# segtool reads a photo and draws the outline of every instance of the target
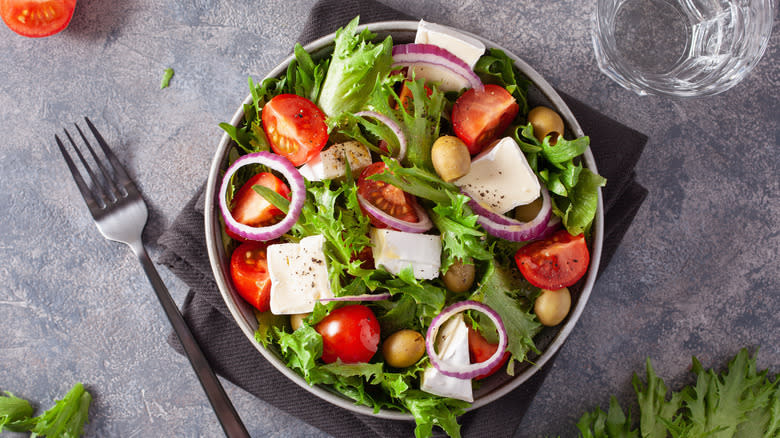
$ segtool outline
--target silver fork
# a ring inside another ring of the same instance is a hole
[[[89,209],[100,232],[108,239],[128,244],[140,261],[167,316],[186,353],[188,358],[200,381],[227,437],[250,437],[238,414],[200,348],[158,273],[143,244],[142,235],[148,216],[147,207],[141,195],[101,135],[89,119],[85,117],[86,123],[103,152],[105,159],[100,158],[79,126],[75,125],[77,131],[97,166],[97,171],[91,166],[67,130],[65,134],[87,174],[92,185],[88,185],[59,136],[55,135],[56,142]]]

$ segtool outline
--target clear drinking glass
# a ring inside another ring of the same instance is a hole
[[[596,0],[597,5],[592,24],[592,38],[596,57],[601,71],[624,87],[640,95],[655,94],[679,97],[712,95],[725,91],[738,83],[758,62],[765,50],[771,33],[774,14],[772,0]]]

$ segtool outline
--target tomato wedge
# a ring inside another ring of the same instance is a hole
[[[469,333],[468,334],[469,348],[471,363],[480,363],[489,359],[495,352],[499,345],[490,343],[478,332],[474,328],[469,326],[468,329]],[[475,377],[475,379],[483,379],[493,374],[505,365],[511,354],[507,351],[499,362],[495,366],[484,373]]]
[[[269,202],[251,187],[259,185],[269,188],[287,199],[291,199],[291,192],[287,185],[280,179],[271,173],[267,172],[261,172],[249,179],[238,191],[233,199],[231,213],[234,218],[239,222],[251,226],[258,227],[271,225],[277,222],[284,217],[284,213]],[[245,240],[226,229],[229,235],[236,240]]]
[[[382,173],[387,167],[385,163],[380,161],[373,163],[364,169],[358,179],[357,184],[357,192],[367,201],[381,210],[397,219],[409,222],[418,222],[419,220],[415,210],[416,201],[413,196],[394,186],[384,182],[367,179],[371,175]],[[377,228],[387,228],[386,224],[363,209],[364,214],[368,215],[372,225]]]
[[[583,233],[573,237],[567,230],[562,229],[546,239],[526,245],[518,250],[515,255],[515,261],[522,275],[533,285],[543,289],[554,290],[573,285],[582,278],[587,271],[589,263],[589,251]]]
[[[322,360],[326,363],[332,363],[339,359],[344,363],[354,363],[367,362],[371,359],[378,349],[380,337],[380,327],[377,319],[371,309],[363,305],[356,304],[342,307],[332,311],[315,326],[315,330],[322,336],[323,344]]]
[[[328,139],[327,127],[324,113],[311,101],[303,97],[292,94],[282,94],[273,98],[263,107],[261,117],[264,130],[274,152],[289,159],[296,166],[302,165],[318,154],[326,144]]]
[[[519,106],[512,95],[503,87],[493,84],[487,84],[482,92],[472,89],[468,90],[456,100],[452,113],[452,122],[454,132],[467,146],[472,155],[478,154],[482,149],[493,141],[506,130],[519,111]]]
[[[28,37],[46,37],[59,32],[66,28],[72,18],[76,4],[76,0],[0,0],[0,14],[3,20],[9,28],[18,34]]]
[[[247,302],[260,311],[264,312],[270,310],[270,293],[271,283],[268,270],[266,249],[268,245],[262,242],[248,241],[238,246],[232,253],[230,267],[230,271],[234,286],[238,292]]]

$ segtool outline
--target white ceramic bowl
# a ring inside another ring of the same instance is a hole
[[[205,206],[205,229],[208,252],[215,279],[226,304],[242,331],[264,357],[283,374],[304,389],[325,400],[345,409],[365,415],[374,415],[385,419],[414,420],[410,414],[384,409],[375,414],[370,407],[355,405],[353,401],[324,386],[309,386],[300,375],[285,366],[278,352],[271,348],[267,349],[255,341],[254,334],[257,324],[252,307],[242,299],[231,284],[229,266],[229,258],[222,245],[217,195],[221,180],[222,171],[226,169],[229,152],[235,145],[228,135],[223,135],[214,157],[208,178]],[[600,191],[598,209],[592,229],[591,250],[591,263],[585,278],[572,288],[572,309],[565,321],[559,326],[544,329],[534,340],[542,354],[529,356],[534,365],[528,363],[516,364],[516,375],[512,377],[499,373],[487,378],[475,393],[475,400],[470,409],[476,409],[496,400],[524,383],[556,353],[573,329],[585,306],[595,281],[601,255],[603,234],[603,206]],[[535,70],[508,50],[479,36],[470,34],[484,42],[486,46],[501,49],[513,59],[516,65],[532,82],[528,95],[531,106],[543,104],[555,109],[562,117],[567,127],[567,138],[580,137],[584,134],[571,112],[557,93]],[[363,25],[359,29],[367,28],[382,38],[389,34],[393,36],[394,43],[406,43],[413,42],[418,23],[411,21],[390,21]],[[332,52],[334,34],[330,34],[304,46],[316,60]],[[232,117],[231,124],[237,126],[244,118],[243,105],[252,102],[250,94]],[[289,56],[266,76],[276,77],[284,73],[293,56]],[[593,171],[598,171],[589,149],[584,155],[585,165]]]

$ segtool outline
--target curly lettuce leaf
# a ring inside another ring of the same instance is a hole
[[[751,358],[747,350],[743,348],[728,364],[727,370],[718,374],[714,369],[705,369],[697,359],[693,357],[692,371],[697,377],[694,384],[683,387],[680,391],[669,394],[666,385],[655,373],[648,358],[646,365],[646,384],[635,373],[632,383],[637,396],[640,412],[638,429],[632,422],[631,418],[623,416],[622,410],[614,396],[610,401],[609,413],[605,414],[600,408],[582,415],[577,425],[582,437],[603,438],[626,437],[658,438],[670,436],[674,438],[719,438],[728,437],[751,438],[772,438],[780,435],[780,389],[777,375],[770,377],[767,370],[756,371],[756,356]]]
[[[599,408],[582,416],[577,425],[581,435],[580,436],[584,438],[640,438],[638,431],[631,428],[631,420],[630,415],[627,417],[620,406],[616,398],[611,397],[609,407],[606,413]]]
[[[430,153],[434,141],[439,137],[442,115],[446,100],[443,92],[435,86],[426,88],[424,79],[406,80],[402,75],[393,75],[378,83],[367,105],[370,110],[378,112],[395,121],[404,132],[407,143],[407,151],[402,163],[408,167],[416,167],[432,172],[434,170]],[[412,104],[402,105],[401,99],[394,89],[402,81],[412,94]]]
[[[503,86],[509,92],[513,95],[520,106],[519,114],[527,114],[529,110],[527,98],[527,92],[528,88],[531,83],[529,79],[516,68],[513,60],[500,49],[490,48],[477,62],[474,67],[475,72],[484,84],[495,84]]]
[[[542,327],[532,312],[532,302],[529,298],[536,293],[534,288],[529,284],[511,275],[505,267],[490,261],[476,291],[472,294],[472,299],[482,302],[499,314],[507,332],[508,340],[507,350],[511,353],[514,359],[521,362],[525,360],[529,351],[539,352],[533,340],[534,336],[540,332]],[[511,361],[508,371],[511,375],[513,371]]]
[[[457,418],[464,413],[466,408],[470,407],[470,403],[454,399],[437,397],[423,391],[417,390],[408,390],[402,401],[405,407],[409,410],[416,420],[415,436],[419,438],[432,436],[432,431],[434,426],[439,426],[452,438],[460,438],[460,426],[457,422]]]
[[[32,407],[28,401],[15,396],[9,392],[5,391],[6,396],[0,396],[0,433],[5,428],[10,431],[19,432],[29,431],[29,427],[23,427],[25,420],[29,420],[34,411]]]
[[[603,187],[606,183],[606,179],[592,172],[588,168],[583,168],[579,176],[577,184],[569,190],[569,196],[565,198],[553,197],[554,211],[560,216],[565,227],[573,235],[577,235],[582,233],[589,229],[595,216],[598,205],[598,188]]]
[[[378,78],[385,76],[389,73],[392,61],[392,38],[389,36],[379,44],[375,44],[370,41],[376,36],[366,29],[357,34],[359,16],[355,18],[336,32],[334,52],[317,101],[319,106],[328,117],[336,117],[346,112],[355,112],[361,109],[370,97]]]
[[[598,207],[598,188],[606,185],[606,179],[582,166],[578,159],[589,147],[589,137],[585,136],[572,140],[559,138],[554,145],[550,145],[550,136],[545,137],[541,143],[534,137],[532,124],[517,126],[512,135],[527,157],[529,164],[551,193],[554,213],[561,218],[564,226],[572,235],[581,234],[590,228]]]
[[[464,195],[448,193],[452,199],[449,205],[438,204],[429,212],[432,220],[441,234],[443,249],[441,271],[444,272],[457,261],[491,260],[492,254],[485,244],[484,238],[486,234],[478,228],[477,217],[466,204],[471,199]]]

